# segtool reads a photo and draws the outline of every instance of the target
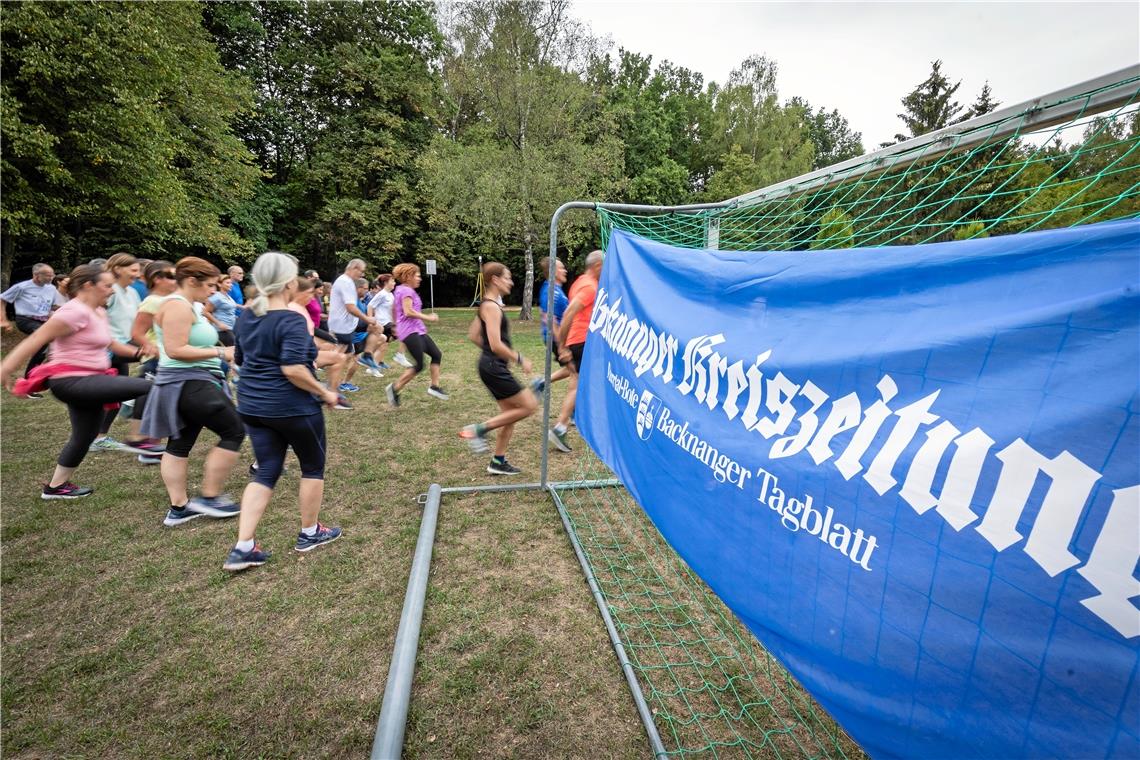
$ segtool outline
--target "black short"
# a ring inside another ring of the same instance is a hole
[[[337,343],[347,347],[350,353],[356,353],[355,344],[355,333],[333,333]]]
[[[218,340],[221,345],[227,347],[231,347],[235,345],[235,341],[234,332],[231,330],[218,330]]]
[[[385,335],[389,342],[396,341],[395,330],[395,323],[388,323],[383,326],[383,334]]]
[[[503,400],[516,395],[522,391],[522,387],[509,369],[507,364],[503,359],[482,354],[478,363],[478,370],[480,378],[495,400]]]
[[[560,347],[557,340],[552,340],[552,355],[559,365],[565,367],[571,362],[562,360],[560,356]]]
[[[575,372],[580,372],[582,361],[584,346],[584,342],[582,343],[567,345],[572,357],[572,364]]]

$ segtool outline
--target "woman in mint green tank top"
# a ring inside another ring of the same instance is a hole
[[[160,355],[154,385],[156,402],[146,408],[142,430],[169,437],[161,466],[161,474],[170,499],[170,507],[163,524],[171,526],[202,516],[221,518],[237,516],[240,507],[220,491],[236,462],[245,433],[243,424],[226,389],[221,362],[233,362],[233,348],[218,345],[218,333],[202,314],[201,307],[216,289],[220,272],[214,265],[200,258],[186,257],[175,265],[176,292],[164,299],[153,321]],[[190,500],[187,490],[188,457],[203,427],[219,435],[219,442],[206,456],[200,495]]]

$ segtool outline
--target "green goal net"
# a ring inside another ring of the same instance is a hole
[[[1140,76],[1102,80],[1085,90],[1066,91],[889,149],[746,195],[721,208],[683,213],[633,214],[598,208],[603,246],[615,227],[672,245],[697,249],[756,250],[818,250],[940,242],[1092,223],[1140,215]],[[593,572],[669,756],[746,757],[863,757],[863,753],[674,553],[624,488],[562,488],[555,492]],[[581,457],[577,481],[602,481],[614,475],[589,451]]]

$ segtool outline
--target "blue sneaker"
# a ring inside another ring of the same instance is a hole
[[[385,362],[381,361],[382,362],[378,362],[377,366],[378,366],[380,370],[387,370],[391,368],[391,366]]]
[[[344,382],[338,387],[339,392],[343,393],[350,392],[348,393],[357,392],[360,390],[359,386],[350,383]]]
[[[219,519],[234,517],[240,513],[240,505],[234,502],[228,495],[223,494],[215,497],[209,497],[199,496],[192,498],[186,506],[187,510],[203,515]]]
[[[171,505],[163,521],[163,525],[172,527],[203,516],[202,513],[191,511],[187,506],[179,508]]]
[[[342,534],[341,528],[337,527],[328,527],[318,522],[316,534],[309,536],[302,532],[299,533],[295,550],[298,552],[307,552],[323,544],[331,543],[339,538]]]
[[[223,565],[223,569],[230,572],[237,572],[251,567],[263,565],[269,559],[270,554],[262,550],[259,544],[255,544],[253,548],[245,552],[241,551],[235,547],[229,553]]]

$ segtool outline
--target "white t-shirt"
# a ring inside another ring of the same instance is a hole
[[[342,274],[334,282],[330,297],[328,324],[330,333],[355,333],[358,318],[347,311],[346,304],[357,304],[357,290],[355,281],[346,274]]]
[[[394,298],[393,294],[385,289],[381,289],[373,298],[369,305],[372,310],[377,321],[381,326],[393,323],[393,312]]]
[[[129,286],[125,288],[115,283],[113,287],[113,294],[106,305],[106,311],[112,335],[117,342],[124,343],[129,343],[134,322],[140,306],[140,298],[136,290]]]

